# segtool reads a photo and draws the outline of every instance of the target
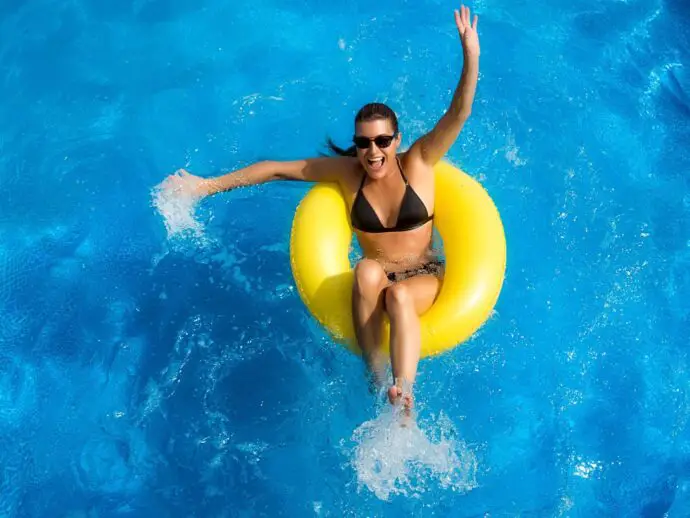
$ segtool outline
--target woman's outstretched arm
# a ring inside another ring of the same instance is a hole
[[[221,176],[210,178],[204,178],[193,175],[182,169],[165,179],[161,185],[163,189],[182,192],[200,197],[204,197],[218,193],[232,190],[241,187],[251,186],[278,180],[287,180],[313,182],[342,182],[345,169],[345,162],[353,159],[337,157],[320,157],[316,158],[292,161],[261,161]]]
[[[460,11],[455,10],[455,20],[462,44],[464,60],[462,74],[448,109],[432,130],[414,143],[410,150],[413,154],[417,154],[426,164],[433,166],[447,153],[459,135],[465,122],[470,117],[478,79],[480,50],[477,29],[478,18],[475,14],[474,20],[470,24],[470,9],[462,5]]]

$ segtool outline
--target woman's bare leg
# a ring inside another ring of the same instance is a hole
[[[356,337],[367,366],[379,386],[385,382],[385,375],[387,359],[381,349],[381,337],[383,317],[383,294],[388,282],[385,271],[379,263],[370,259],[363,259],[355,266],[352,302],[352,311]]]
[[[415,379],[420,356],[421,342],[420,321],[418,317],[430,308],[439,292],[441,282],[438,277],[431,275],[418,275],[392,285],[385,290],[385,309],[391,320],[390,355],[394,381],[388,392],[391,403],[396,403],[402,398],[407,409],[412,407],[412,385]]]

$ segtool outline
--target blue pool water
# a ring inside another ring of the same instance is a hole
[[[477,1],[470,5],[480,16],[481,76],[473,115],[448,158],[482,181],[501,211],[508,239],[508,270],[496,314],[468,344],[421,364],[418,386],[419,430],[401,431],[368,391],[358,359],[330,341],[307,314],[293,288],[287,253],[291,216],[307,185],[275,184],[219,195],[196,210],[159,202],[154,186],[180,166],[202,175],[218,174],[263,158],[286,159],[316,155],[328,135],[346,143],[355,111],[371,99],[388,102],[399,114],[406,144],[432,126],[447,104],[462,64],[450,2],[401,0],[394,2],[300,0],[237,2],[174,0],[85,1],[4,0],[0,5],[0,318],[0,516],[64,517],[399,516],[690,517],[690,381],[687,337],[690,332],[690,8],[685,0]]]

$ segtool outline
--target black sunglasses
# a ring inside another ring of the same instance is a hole
[[[379,135],[375,137],[371,138],[363,136],[354,136],[353,141],[356,147],[362,149],[367,149],[372,141],[376,144],[377,147],[382,149],[390,146],[393,141],[397,136],[397,132],[392,135]]]

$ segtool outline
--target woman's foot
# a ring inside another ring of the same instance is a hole
[[[413,407],[412,385],[407,381],[396,380],[396,383],[388,389],[388,396],[389,402],[393,405],[402,404],[406,414],[409,415]]]

